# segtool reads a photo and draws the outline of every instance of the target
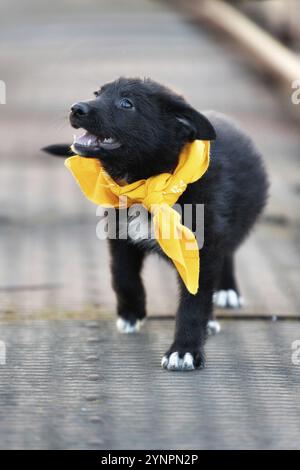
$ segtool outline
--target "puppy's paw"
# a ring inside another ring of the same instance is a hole
[[[213,302],[216,307],[223,308],[231,308],[236,309],[242,307],[244,302],[243,303],[243,299],[235,290],[231,289],[228,289],[230,290],[220,290],[214,293],[213,296]]]
[[[221,326],[219,322],[216,320],[209,320],[207,324],[207,331],[208,335],[214,335],[218,334],[221,330]]]
[[[144,322],[144,320],[136,320],[135,323],[132,323],[120,317],[120,318],[117,319],[116,325],[119,332],[125,334],[135,333],[139,332],[139,331],[141,327]]]
[[[205,368],[205,363],[204,354],[201,352],[193,352],[177,351],[169,352],[164,355],[162,359],[161,364],[162,368],[172,371],[189,371],[194,370],[198,368]]]

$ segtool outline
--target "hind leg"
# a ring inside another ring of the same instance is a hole
[[[243,300],[240,295],[235,276],[234,267],[234,262],[233,255],[227,255],[224,259],[220,277],[216,292],[214,294],[213,299],[215,306],[222,308],[240,308],[243,304]]]

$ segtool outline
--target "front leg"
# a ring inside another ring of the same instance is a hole
[[[176,318],[176,322],[175,337],[172,345],[162,359],[162,367],[169,370],[192,370],[198,368],[203,368],[205,364],[204,345],[207,334],[207,324],[212,312],[212,301],[213,283],[211,280],[208,282],[201,282],[198,293],[195,296],[189,293],[180,280],[181,294],[181,299]]]
[[[131,244],[127,240],[117,239],[109,239],[111,258],[112,284],[117,296],[117,312],[118,316],[117,325],[118,330],[123,333],[133,333],[138,331],[146,315],[145,304],[145,293],[140,274],[144,257],[144,252],[139,248]]]

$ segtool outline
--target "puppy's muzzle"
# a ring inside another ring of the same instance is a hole
[[[77,102],[79,103],[75,103],[71,106],[70,113],[70,122],[72,126],[76,128],[83,127],[83,125],[91,115],[92,111],[92,107],[86,102]]]

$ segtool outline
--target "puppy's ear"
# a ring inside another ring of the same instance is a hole
[[[177,120],[184,126],[188,134],[189,140],[193,141],[197,139],[202,140],[216,140],[216,133],[213,126],[208,119],[201,113],[196,110],[185,101],[182,96],[171,93],[166,93],[161,97],[163,102],[166,107],[167,112],[172,113]]]
[[[69,144],[55,144],[42,148],[41,150],[52,155],[54,155],[64,157],[69,157],[75,155],[75,154],[71,149]]]
[[[207,140],[211,141],[216,139],[216,133],[213,126],[207,118],[201,113],[197,111],[193,108],[188,106],[177,113],[176,114],[176,119],[185,126],[190,132],[190,140],[192,141],[197,139],[200,140]]]

